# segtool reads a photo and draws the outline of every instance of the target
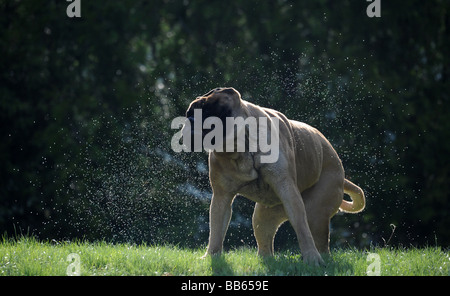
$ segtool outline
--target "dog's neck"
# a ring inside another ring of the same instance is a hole
[[[244,153],[245,154],[253,155],[253,153],[249,152],[249,132],[247,127],[245,130],[245,152],[237,152],[237,135],[235,132],[234,139],[233,152],[227,152],[226,145],[226,141],[224,141],[223,146],[223,152],[213,151],[212,152],[218,159],[222,159],[237,160],[244,157]],[[255,105],[251,103],[241,99],[240,101],[240,105],[237,112],[234,114],[236,117],[241,116],[245,118],[252,116],[257,116],[250,111],[253,109],[246,107],[249,105]]]
[[[228,171],[233,173],[234,176],[239,176],[240,181],[248,182],[252,181],[258,178],[258,167],[255,161],[254,153],[248,152],[219,152],[213,151],[214,157],[217,162],[222,163],[222,167],[227,168]]]
[[[210,152],[214,154],[216,158],[221,159],[237,160],[240,156],[240,154],[244,153],[246,152],[225,152],[211,151],[213,152]]]
[[[249,141],[248,130],[246,127],[244,136],[245,138],[245,147],[244,152],[238,152],[238,147],[237,143],[238,139],[237,140],[238,135],[234,135],[233,143],[232,147],[234,148],[230,151],[229,150],[231,149],[227,149],[227,143],[225,140],[223,143],[223,147],[222,152],[216,151],[212,151],[217,157],[222,158],[237,159],[244,153],[249,153]]]

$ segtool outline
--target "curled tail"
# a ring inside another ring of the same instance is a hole
[[[344,181],[344,193],[348,194],[351,198],[353,202],[349,202],[345,200],[343,200],[340,206],[340,210],[344,212],[351,213],[356,213],[360,212],[364,209],[365,205],[365,198],[363,190],[359,187],[353,183],[346,179]]]

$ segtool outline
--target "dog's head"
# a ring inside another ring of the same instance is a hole
[[[201,126],[203,127],[203,124],[207,118],[215,117],[220,119],[221,122],[224,129],[224,136],[225,134],[225,122],[227,117],[234,117],[241,105],[241,96],[238,91],[231,87],[224,88],[220,87],[212,90],[202,96],[196,98],[190,105],[186,112],[186,118],[190,121],[191,133],[194,134],[194,124],[196,120],[200,120],[195,115],[195,110],[201,110]],[[202,136],[204,136],[212,130],[207,128],[203,128],[202,128]]]
[[[239,107],[240,103],[241,97],[240,93],[233,88],[229,87],[227,88],[216,88],[210,91],[204,95],[196,98],[190,105],[186,112],[186,117],[190,120],[194,120],[194,109],[201,109],[203,118],[204,120],[208,117],[214,116],[224,120],[227,117],[233,116],[233,110]]]

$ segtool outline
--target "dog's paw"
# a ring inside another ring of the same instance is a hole
[[[205,254],[201,257],[200,258],[201,260],[205,259],[209,257],[220,256],[222,252],[221,253],[221,249],[220,251],[215,251],[207,250]]]

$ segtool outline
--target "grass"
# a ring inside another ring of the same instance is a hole
[[[79,254],[81,275],[144,275],[159,276],[163,275],[190,276],[231,275],[327,275],[347,276],[352,275],[365,276],[368,268],[372,261],[367,261],[369,252],[353,249],[342,249],[332,250],[332,254],[324,258],[326,263],[326,267],[311,267],[304,264],[298,251],[285,251],[277,253],[273,258],[261,258],[256,255],[256,250],[252,248],[242,248],[229,251],[221,256],[211,257],[200,259],[206,249],[185,249],[174,246],[156,246],[125,244],[111,244],[103,242],[92,243],[86,242],[41,242],[31,238],[22,238],[18,240],[3,239],[0,243],[0,275],[13,276],[17,275],[50,276],[65,276],[70,262],[66,260],[69,254],[74,253]],[[450,275],[450,256],[449,252],[438,247],[428,247],[423,249],[411,248],[373,248],[370,252],[380,256],[380,274],[384,276],[401,275],[446,275]]]

